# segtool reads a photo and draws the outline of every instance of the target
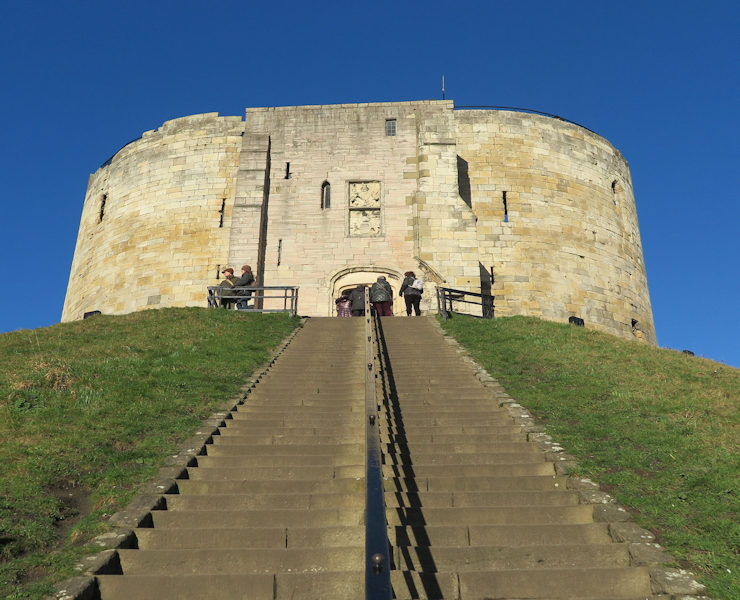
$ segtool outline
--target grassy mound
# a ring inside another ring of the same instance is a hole
[[[128,503],[139,485],[154,475],[166,456],[176,452],[177,443],[190,436],[198,423],[234,397],[256,367],[268,359],[269,353],[299,322],[284,315],[262,315],[192,308],[153,310],[122,316],[99,316],[83,321],[34,330],[22,330],[0,335],[0,599],[40,598],[51,590],[50,582],[74,575],[74,562],[85,551],[84,542],[108,528],[105,518]]]
[[[523,317],[485,320],[456,316],[442,326],[470,351],[471,356],[505,387],[508,393],[545,422],[549,431],[580,463],[578,475],[594,478],[622,504],[629,507],[640,524],[658,534],[659,542],[672,552],[682,566],[695,570],[714,599],[738,600],[740,592],[740,370],[722,364],[580,328]]]

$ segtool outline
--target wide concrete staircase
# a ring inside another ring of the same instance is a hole
[[[166,510],[152,511],[152,527],[137,528],[138,549],[119,549],[122,575],[98,575],[101,600],[362,599],[365,593],[365,440],[365,319],[309,318],[308,322],[235,412],[178,484],[179,493],[166,495]],[[426,318],[382,318],[379,323],[380,335],[377,389],[388,525],[391,577],[395,598],[445,600],[522,599],[559,600],[571,599],[628,600],[654,598],[647,568],[630,566],[629,544],[612,543],[607,524],[595,522],[593,506],[581,503],[536,444],[528,441],[510,416]]]
[[[245,401],[209,445],[205,456],[197,456],[197,467],[188,468],[188,479],[178,481],[179,494],[166,496],[168,510],[152,511],[153,527],[136,529],[139,549],[119,550],[123,575],[98,576],[102,600],[196,600],[215,599],[362,598],[365,586],[364,529],[364,447],[365,341],[363,319],[311,319]]]
[[[649,569],[630,566],[629,545],[613,543],[606,523],[594,523],[593,506],[580,503],[578,493],[566,490],[566,477],[559,477],[537,444],[527,442],[520,428],[498,404],[491,391],[482,384],[427,319],[381,319],[383,367],[377,393],[382,406],[381,428],[385,451],[386,502],[393,561],[392,583],[396,598],[463,599],[653,599]]]

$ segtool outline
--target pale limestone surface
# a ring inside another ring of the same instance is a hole
[[[250,265],[266,285],[300,285],[299,314],[322,316],[334,314],[334,300],[342,290],[386,276],[397,292],[406,270],[413,270],[427,282],[422,309],[435,309],[434,284],[470,290],[492,289],[496,316],[523,314],[564,322],[571,316],[583,317],[587,327],[656,343],[629,169],[625,160],[606,140],[580,127],[548,117],[504,111],[453,111],[452,101],[415,102],[246,109],[246,120],[209,113],[170,121],[126,147],[90,178],[62,320],[79,319],[88,309],[117,314],[158,306],[205,306],[205,286],[219,283],[218,267]],[[395,314],[406,313],[403,299],[396,298]],[[395,120],[395,136],[387,135],[387,120]],[[99,214],[105,196],[103,221]]]
[[[244,123],[239,117],[218,117],[217,112],[167,121],[158,131],[150,131],[120,151],[107,166],[101,167],[89,180],[62,317],[63,321],[80,319],[86,311],[99,310],[107,314],[122,314],[151,307],[172,306],[203,306],[206,286],[213,283],[220,263],[225,265],[228,251],[231,213]],[[101,206],[104,198],[105,204],[101,221]],[[225,208],[221,227],[222,204]]]

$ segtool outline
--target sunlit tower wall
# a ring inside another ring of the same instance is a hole
[[[206,286],[218,284],[221,268],[251,263],[264,285],[300,286],[299,313],[322,317],[333,314],[335,296],[347,287],[370,282],[383,273],[397,291],[406,270],[414,270],[426,280],[423,309],[432,311],[436,285],[492,293],[496,317],[527,315],[560,322],[582,317],[586,327],[655,344],[656,340],[629,167],[620,153],[607,140],[573,123],[541,115],[500,110],[456,110],[451,100],[246,109],[245,119],[212,113],[175,119],[126,146],[90,177],[62,319],[75,320],[91,309],[114,315],[165,306],[206,306]],[[404,313],[403,301],[396,299],[396,314]]]
[[[127,145],[89,178],[62,317],[63,321],[80,319],[86,311],[99,310],[107,314],[123,314],[152,307],[183,306],[204,306],[205,286],[211,285],[218,276],[219,262],[225,263],[228,252],[232,208],[235,195],[236,173],[244,123],[240,117],[219,117],[216,112],[168,121],[156,131],[148,131],[138,140]]]
[[[524,315],[565,322],[572,316],[583,318],[588,326],[626,338],[639,338],[655,345],[656,339],[630,171],[626,160],[607,140],[582,127],[556,118],[520,112],[484,110],[456,110],[458,173],[460,192],[477,217],[477,232],[482,284],[491,286],[497,316]]]

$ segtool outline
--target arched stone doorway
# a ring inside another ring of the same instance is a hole
[[[365,265],[345,268],[333,274],[330,279],[330,286],[331,294],[329,312],[330,316],[336,314],[334,302],[345,290],[354,288],[360,285],[372,285],[380,275],[385,276],[393,291],[393,309],[394,315],[405,315],[405,304],[398,294],[403,281],[403,273],[393,268],[374,265]]]

